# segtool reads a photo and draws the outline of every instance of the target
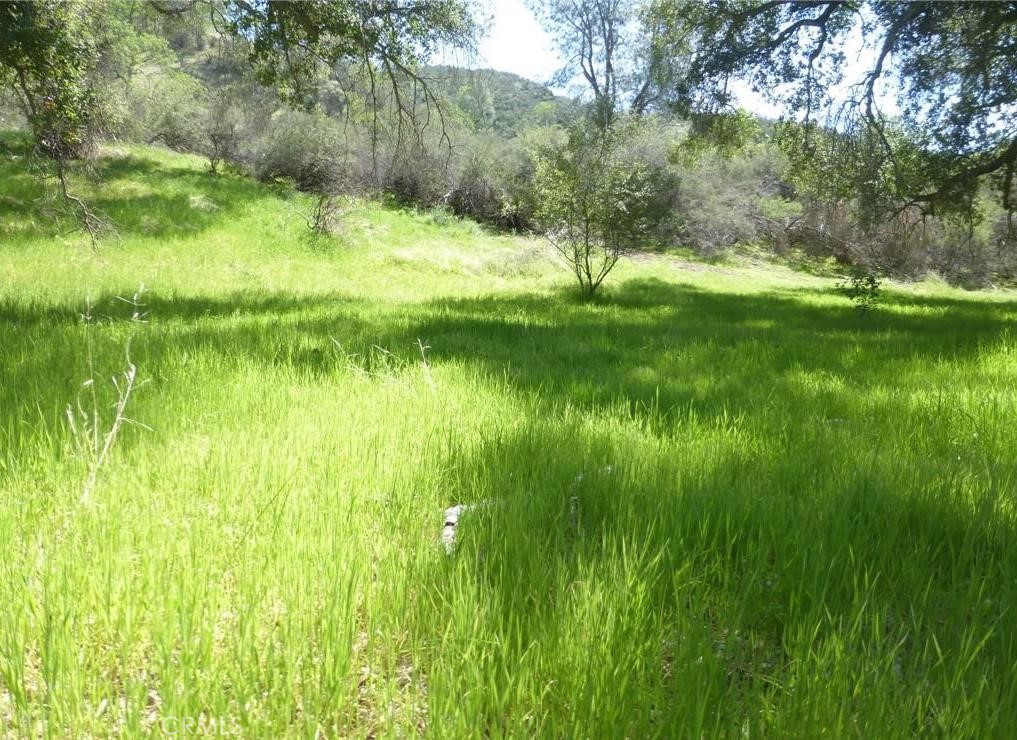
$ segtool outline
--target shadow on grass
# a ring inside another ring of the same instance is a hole
[[[157,381],[140,397],[141,404],[158,397],[160,387],[167,383],[170,392],[190,374],[183,363],[192,358],[211,359],[225,376],[238,366],[292,369],[320,378],[338,372],[348,357],[337,343],[350,335],[371,337],[360,316],[364,308],[356,301],[341,297],[321,298],[312,302],[286,294],[240,293],[214,299],[145,294],[140,309],[130,304],[131,293],[102,295],[91,306],[90,340],[83,319],[84,305],[21,304],[0,298],[0,374],[0,433],[4,423],[23,424],[30,418],[43,422],[56,438],[65,434],[63,409],[77,398],[92,362],[97,377],[108,379],[123,371],[127,345],[142,377]],[[131,318],[139,310],[142,324]]]
[[[783,402],[789,407],[799,406],[802,393],[825,397],[830,416],[844,416],[837,395],[894,387],[904,375],[949,361],[962,361],[999,342],[1010,323],[1010,305],[960,305],[957,312],[917,315],[885,310],[863,318],[845,301],[840,305],[821,305],[807,301],[807,290],[749,295],[717,293],[655,280],[627,281],[593,306],[577,303],[568,294],[468,299],[432,303],[413,310],[406,332],[389,340],[393,347],[407,346],[418,338],[430,345],[433,360],[472,363],[528,392],[587,407],[618,401],[637,407],[684,408],[691,402],[711,413],[755,411]]]
[[[148,292],[140,299],[145,313],[153,320],[186,324],[202,318],[221,319],[241,317],[283,317],[294,312],[313,313],[330,309],[341,304],[357,304],[352,299],[342,296],[308,299],[286,293],[268,293],[260,291],[239,292],[214,298],[170,295]],[[7,299],[0,301],[0,320],[16,326],[25,327],[43,324],[79,324],[82,319],[83,306],[45,304],[37,302],[25,304]],[[119,323],[131,321],[133,310],[129,302],[131,291],[121,293],[107,293],[93,300],[90,311],[99,323]]]
[[[800,445],[783,451],[799,460],[792,470],[774,456],[778,443],[742,457],[719,453],[713,463],[631,449],[610,434],[536,420],[525,428],[482,441],[470,455],[447,460],[450,486],[460,500],[494,502],[461,520],[457,553],[420,584],[426,593],[442,594],[441,600],[421,599],[421,624],[450,623],[442,655],[475,656],[475,641],[493,645],[474,687],[462,677],[460,691],[483,688],[483,670],[506,671],[545,660],[519,696],[542,696],[541,706],[487,703],[470,721],[493,732],[507,716],[540,715],[587,730],[608,726],[631,736],[688,736],[800,732],[802,719],[812,714],[817,726],[867,735],[900,736],[940,728],[953,735],[977,722],[991,734],[1015,723],[1004,707],[1017,690],[1010,667],[1017,659],[1017,633],[1005,617],[1017,604],[1014,522],[976,514],[947,490],[932,496],[916,491],[914,472],[891,458],[852,466],[850,450],[841,450],[840,477],[809,479],[809,451]],[[471,677],[471,664],[448,659],[447,674]],[[972,710],[963,697],[980,691],[985,704]],[[974,633],[986,641],[975,651],[970,641]],[[548,734],[570,731],[561,723]],[[787,487],[814,484],[802,492]]]
[[[991,293],[973,291],[966,295],[925,295],[902,291],[894,288],[883,288],[874,309],[876,314],[897,308],[910,308],[932,312],[949,310],[953,316],[959,320],[971,318],[977,321],[984,317],[987,307],[998,316],[1007,315],[1011,318],[1017,318],[1017,301],[1012,298],[999,299]],[[840,292],[834,289],[796,288],[778,292],[793,295],[817,297],[841,296]]]
[[[821,305],[809,300],[829,295],[794,290],[755,295],[719,294],[650,279],[620,285],[596,304],[582,305],[563,295],[459,300],[429,305],[398,342],[420,336],[432,347],[431,360],[474,364],[545,404],[546,414],[519,430],[481,440],[472,454],[448,459],[450,502],[496,501],[461,524],[461,549],[428,587],[446,596],[452,582],[461,604],[491,605],[465,619],[450,653],[470,654],[470,642],[499,634],[503,647],[488,669],[509,671],[538,652],[549,657],[539,684],[520,694],[544,696],[543,706],[492,706],[471,720],[495,733],[503,716],[565,717],[588,730],[609,725],[630,735],[795,734],[810,716],[816,731],[902,736],[931,730],[1006,733],[1015,720],[1004,710],[1017,691],[1011,667],[1017,660],[1017,636],[1005,616],[1017,606],[1017,552],[1009,544],[1017,532],[1008,508],[1010,438],[994,446],[956,444],[965,433],[963,414],[915,407],[913,394],[962,384],[956,366],[937,378],[936,367],[967,360],[1003,341],[1015,305],[891,296],[883,309],[863,318],[849,305]],[[662,438],[665,453],[592,428],[566,409],[597,413],[620,405]],[[928,316],[894,310],[901,306],[935,309]],[[983,691],[984,704],[975,709],[963,697]],[[423,623],[442,617],[424,610]],[[851,692],[861,692],[841,714]]]
[[[145,158],[129,157],[105,157],[95,161],[73,163],[71,190],[84,199],[91,209],[107,218],[120,236],[161,238],[193,234],[225,223],[275,197],[272,190],[247,178],[228,175],[214,175],[197,169],[167,165]],[[3,228],[9,239],[46,238],[73,228],[76,223],[55,195],[56,186],[51,177],[44,181],[25,173],[25,153],[21,152],[11,159],[0,162],[3,200],[0,204],[9,215]],[[50,196],[44,210],[40,204]]]
[[[497,503],[462,524],[459,552],[413,585],[429,597],[413,602],[425,643],[441,622],[446,638],[428,681],[478,681],[442,695],[495,697],[503,685],[484,687],[485,676],[508,676],[526,661],[544,661],[526,675],[543,683],[519,689],[518,697],[541,696],[542,706],[485,699],[446,709],[464,713],[475,731],[509,735],[507,719],[530,713],[548,720],[544,735],[570,734],[570,728],[624,727],[628,735],[803,734],[802,725],[780,723],[783,716],[811,717],[834,735],[898,736],[934,731],[1001,735],[1016,690],[1017,637],[1007,617],[1017,606],[1013,517],[999,515],[1013,477],[999,448],[957,448],[958,417],[913,408],[912,392],[959,382],[954,366],[1000,344],[1015,306],[906,297],[862,318],[847,302],[817,304],[826,294],[795,290],[749,295],[720,294],[655,279],[620,284],[596,304],[581,304],[569,294],[506,296],[371,306],[339,296],[240,293],[221,298],[147,296],[151,324],[137,331],[133,354],[145,374],[175,390],[190,382],[180,357],[211,358],[227,378],[232,363],[261,365],[270,384],[274,368],[297,369],[327,383],[341,366],[333,338],[363,359],[374,345],[416,363],[416,339],[428,343],[433,367],[464,366],[536,402],[524,428],[498,431],[430,465],[446,472],[449,504],[493,499]],[[37,406],[53,410],[54,425],[80,382],[82,350],[66,351],[78,314],[72,309],[7,303],[1,305],[0,430],[24,422]],[[128,330],[131,308],[108,295],[95,307],[113,347]],[[615,425],[620,407],[648,433],[635,437]],[[963,495],[983,483],[984,504]],[[926,316],[894,309],[915,306],[936,309]],[[977,692],[980,700],[967,706],[957,697]]]
[[[964,361],[999,343],[1010,325],[1014,304],[944,304],[940,298],[910,303],[951,309],[925,315],[881,309],[863,318],[847,303],[824,306],[808,300],[814,292],[803,290],[747,295],[716,293],[658,280],[636,280],[619,285],[596,304],[583,304],[567,293],[440,300],[422,304],[380,304],[367,313],[364,305],[341,296],[311,298],[284,294],[244,293],[214,298],[145,295],[144,302],[152,326],[139,332],[135,346],[139,360],[147,345],[162,354],[169,343],[214,355],[224,353],[271,365],[288,364],[319,375],[337,369],[327,353],[292,353],[286,347],[329,347],[337,341],[352,352],[366,357],[376,345],[411,363],[418,359],[417,339],[429,344],[431,362],[465,364],[512,385],[520,392],[589,410],[622,404],[637,418],[653,407],[658,422],[695,408],[700,413],[800,416],[799,412],[831,418],[846,418],[859,411],[859,398],[875,391],[892,390],[903,377],[933,370],[944,362]],[[18,328],[66,327],[81,321],[81,306],[56,307],[0,301],[0,321],[16,330],[10,341],[19,342]],[[98,299],[91,313],[102,322],[113,324],[128,319],[134,309],[112,295]],[[47,345],[47,339],[32,338],[38,347]]]

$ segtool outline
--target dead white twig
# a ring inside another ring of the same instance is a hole
[[[431,349],[430,345],[425,344],[419,337],[416,341],[417,346],[420,352],[422,364],[428,384],[433,392],[436,393],[437,389],[426,354],[426,350]]]
[[[104,428],[98,395],[91,333],[92,319],[92,308],[90,300],[82,316],[86,329],[87,356],[89,376],[82,385],[82,390],[87,389],[87,409],[80,392],[75,405],[68,404],[65,412],[69,427],[79,452],[88,458],[88,471],[80,499],[80,503],[87,503],[95,487],[100,469],[106,464],[123,425],[132,424],[151,431],[150,427],[128,417],[126,410],[133,392],[149,381],[137,382],[137,368],[130,356],[130,338],[125,347],[125,369],[111,380],[117,396],[113,416],[108,428]],[[147,313],[141,310],[144,305],[141,301],[144,290],[143,283],[130,299],[117,298],[133,306],[132,322],[143,323]]]

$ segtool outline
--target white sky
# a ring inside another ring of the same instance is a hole
[[[562,66],[562,61],[550,37],[543,29],[522,0],[488,0],[481,4],[481,18],[492,20],[488,32],[479,44],[477,65],[501,71],[506,71],[543,84]]]
[[[542,28],[523,0],[477,0],[480,20],[487,24],[488,31],[479,42],[477,59],[462,59],[446,53],[438,61],[442,63],[510,72],[544,85],[563,63],[550,37]],[[834,92],[834,96],[846,95],[850,84],[860,79],[867,61],[871,61],[873,50],[863,45],[860,33],[856,31],[849,37],[846,50],[845,82]],[[735,81],[732,85],[738,105],[756,114],[770,118],[778,118],[784,109],[771,103],[745,83]],[[897,108],[886,96],[880,95],[880,102],[889,113]],[[556,93],[569,94],[565,89],[555,88]]]

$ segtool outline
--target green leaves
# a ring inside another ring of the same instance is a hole
[[[861,314],[866,315],[876,306],[880,299],[882,279],[878,273],[870,269],[857,268],[849,274],[843,277],[837,284],[837,290],[850,299]]]
[[[89,146],[94,127],[99,117],[98,99],[88,79],[97,57],[95,39],[87,24],[87,7],[79,3],[43,2],[11,2],[0,7],[0,73],[12,83],[39,146],[51,156],[65,158],[78,156]]]
[[[623,253],[644,248],[653,243],[657,229],[670,215],[671,211],[665,198],[669,190],[666,171],[639,158],[637,149],[630,146],[640,125],[634,120],[621,120],[609,128],[574,126],[564,146],[547,148],[538,155],[535,179],[538,206],[536,216],[544,227],[548,238],[574,272],[585,295],[592,295]]]
[[[769,91],[807,131],[828,115],[824,154],[860,165],[865,174],[856,197],[873,202],[873,213],[894,200],[892,212],[909,201],[931,212],[955,211],[972,197],[987,174],[1004,172],[1000,200],[1012,210],[1010,192],[1017,161],[1017,134],[1012,124],[1017,114],[1017,12],[1013,3],[876,2],[749,2],[722,0],[690,4],[676,0],[655,0],[652,9],[669,35],[686,39],[695,53],[674,87],[674,103],[683,112],[716,112],[731,104],[728,82],[733,76],[749,80],[757,91]],[[845,79],[846,53],[859,37],[871,51],[859,59],[867,67],[855,79]],[[851,83],[850,89],[835,101],[829,91],[838,83]]]
[[[262,84],[279,86],[285,97],[298,103],[307,100],[306,94],[323,72],[343,63],[378,64],[386,75],[409,72],[441,44],[470,46],[476,31],[475,22],[466,4],[460,0],[433,0],[423,3],[406,0],[380,0],[373,2],[344,1],[324,3],[307,1],[250,3],[239,0],[225,0],[224,9],[229,33],[250,42],[248,57]]]

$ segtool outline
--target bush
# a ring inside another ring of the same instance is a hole
[[[448,198],[448,205],[457,215],[467,217],[502,228],[521,230],[531,226],[532,210],[528,179],[531,167],[526,153],[517,139],[507,140],[491,135],[473,137],[467,145],[467,151],[458,164],[458,171],[454,176],[454,185]]]
[[[782,198],[780,175],[784,163],[778,152],[763,143],[745,147],[734,153],[715,149],[700,151],[695,161],[686,160],[687,169],[683,169],[678,196],[678,210],[684,221],[681,240],[700,255],[713,256],[735,244],[752,242],[767,236],[777,243],[781,238],[781,225],[790,221],[786,200]]]
[[[398,148],[388,156],[381,179],[381,188],[401,204],[428,208],[445,203],[450,195],[448,158],[430,150],[425,146],[415,142],[404,149]]]
[[[127,102],[131,122],[127,133],[132,138],[149,144],[159,142],[174,150],[197,152],[201,145],[202,136],[208,117],[208,91],[202,83],[192,76],[175,70],[166,71],[136,79],[129,88]]]
[[[322,115],[287,109],[282,109],[273,114],[266,129],[254,147],[251,155],[255,177],[263,181],[291,180],[302,190],[316,192],[325,189],[335,190],[340,180],[352,180],[355,173],[342,171],[344,163],[348,162],[347,151],[340,126],[337,122]]]
[[[853,302],[856,308],[863,314],[867,314],[878,303],[881,293],[881,278],[875,271],[863,268],[856,268],[850,274],[843,276],[836,288]]]
[[[343,218],[351,206],[351,199],[346,196],[331,192],[323,191],[316,194],[309,213],[304,217],[308,227],[316,236],[326,236],[334,234],[339,227]]]

